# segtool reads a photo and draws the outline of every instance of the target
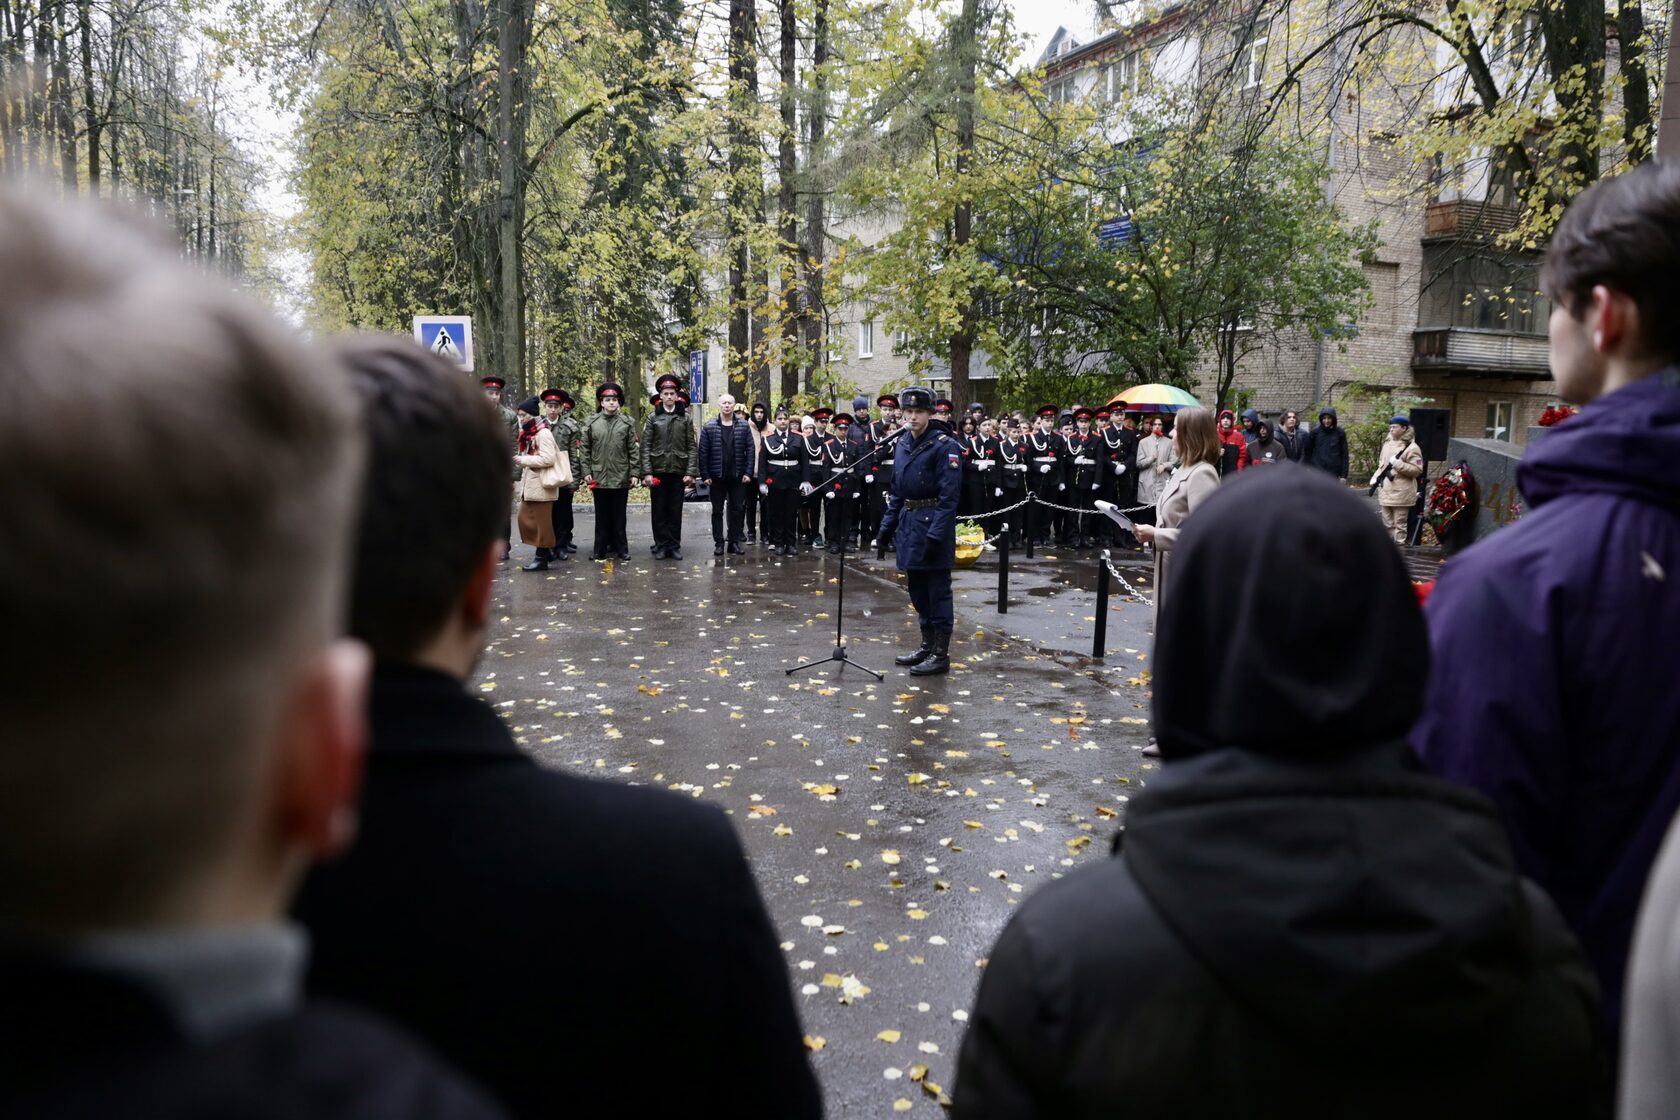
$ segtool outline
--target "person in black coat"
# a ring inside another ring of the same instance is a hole
[[[1346,432],[1340,428],[1335,408],[1324,408],[1319,415],[1319,426],[1302,436],[1299,462],[1317,468],[1346,483],[1349,471],[1349,454]]]
[[[371,448],[351,599],[352,629],[377,655],[369,712],[372,738],[358,845],[347,857],[310,875],[294,911],[315,941],[310,989],[377,1009],[408,1028],[481,1081],[517,1116],[641,1117],[710,1116],[806,1120],[822,1113],[777,939],[732,826],[718,808],[659,790],[585,779],[542,767],[520,749],[495,711],[464,686],[485,643],[503,489],[492,425],[459,423],[451,384],[353,346],[346,362],[365,401]]]
[[[1594,1115],[1606,1091],[1593,976],[1550,901],[1516,872],[1505,835],[1485,798],[1425,773],[1404,738],[1418,713],[1430,655],[1424,623],[1398,554],[1362,501],[1330,480],[1288,464],[1230,481],[1186,524],[1156,632],[1154,717],[1166,772],[1132,800],[1114,858],[1082,867],[1027,898],[991,951],[959,1059],[954,1091],[956,1120],[1210,1117],[1575,1118]],[[1286,615],[1301,623],[1288,644],[1275,643],[1275,621]],[[1228,542],[1257,522],[1270,530],[1235,551]]]

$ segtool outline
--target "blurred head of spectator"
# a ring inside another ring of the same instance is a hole
[[[368,656],[358,643],[339,641],[361,445],[341,370],[243,297],[176,264],[176,252],[109,213],[0,196],[0,326],[9,342],[0,356],[0,612],[7,638],[0,645],[0,730],[0,928],[55,942],[91,930],[249,923],[275,917],[307,859],[335,851],[351,838]],[[80,426],[90,399],[124,421]]]

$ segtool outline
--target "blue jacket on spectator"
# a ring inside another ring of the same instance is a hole
[[[1610,1032],[1619,1024],[1624,971],[1640,896],[1666,830],[1680,805],[1680,702],[1674,645],[1680,636],[1680,483],[1680,370],[1670,369],[1601,397],[1529,449],[1517,476],[1528,510],[1520,520],[1448,562],[1426,606],[1434,661],[1423,715],[1410,740],[1435,772],[1478,789],[1493,801],[1510,835],[1518,867],[1553,897],[1598,972]]]
[[[709,481],[715,481],[724,478],[724,438],[731,438],[733,442],[737,478],[744,476],[756,477],[757,450],[748,418],[737,413],[727,433],[717,417],[706,422],[700,433],[697,458],[701,477]]]

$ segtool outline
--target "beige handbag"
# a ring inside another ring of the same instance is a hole
[[[558,458],[557,465],[539,471],[538,480],[544,489],[568,488],[573,486],[574,481],[571,469],[569,455],[565,450],[557,451]]]

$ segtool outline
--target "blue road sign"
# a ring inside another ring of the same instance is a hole
[[[692,351],[689,356],[690,403],[704,403],[706,399],[705,391],[706,387],[706,351]]]
[[[470,316],[415,316],[413,322],[414,337],[426,349],[460,365],[465,372],[474,371],[472,321]]]

